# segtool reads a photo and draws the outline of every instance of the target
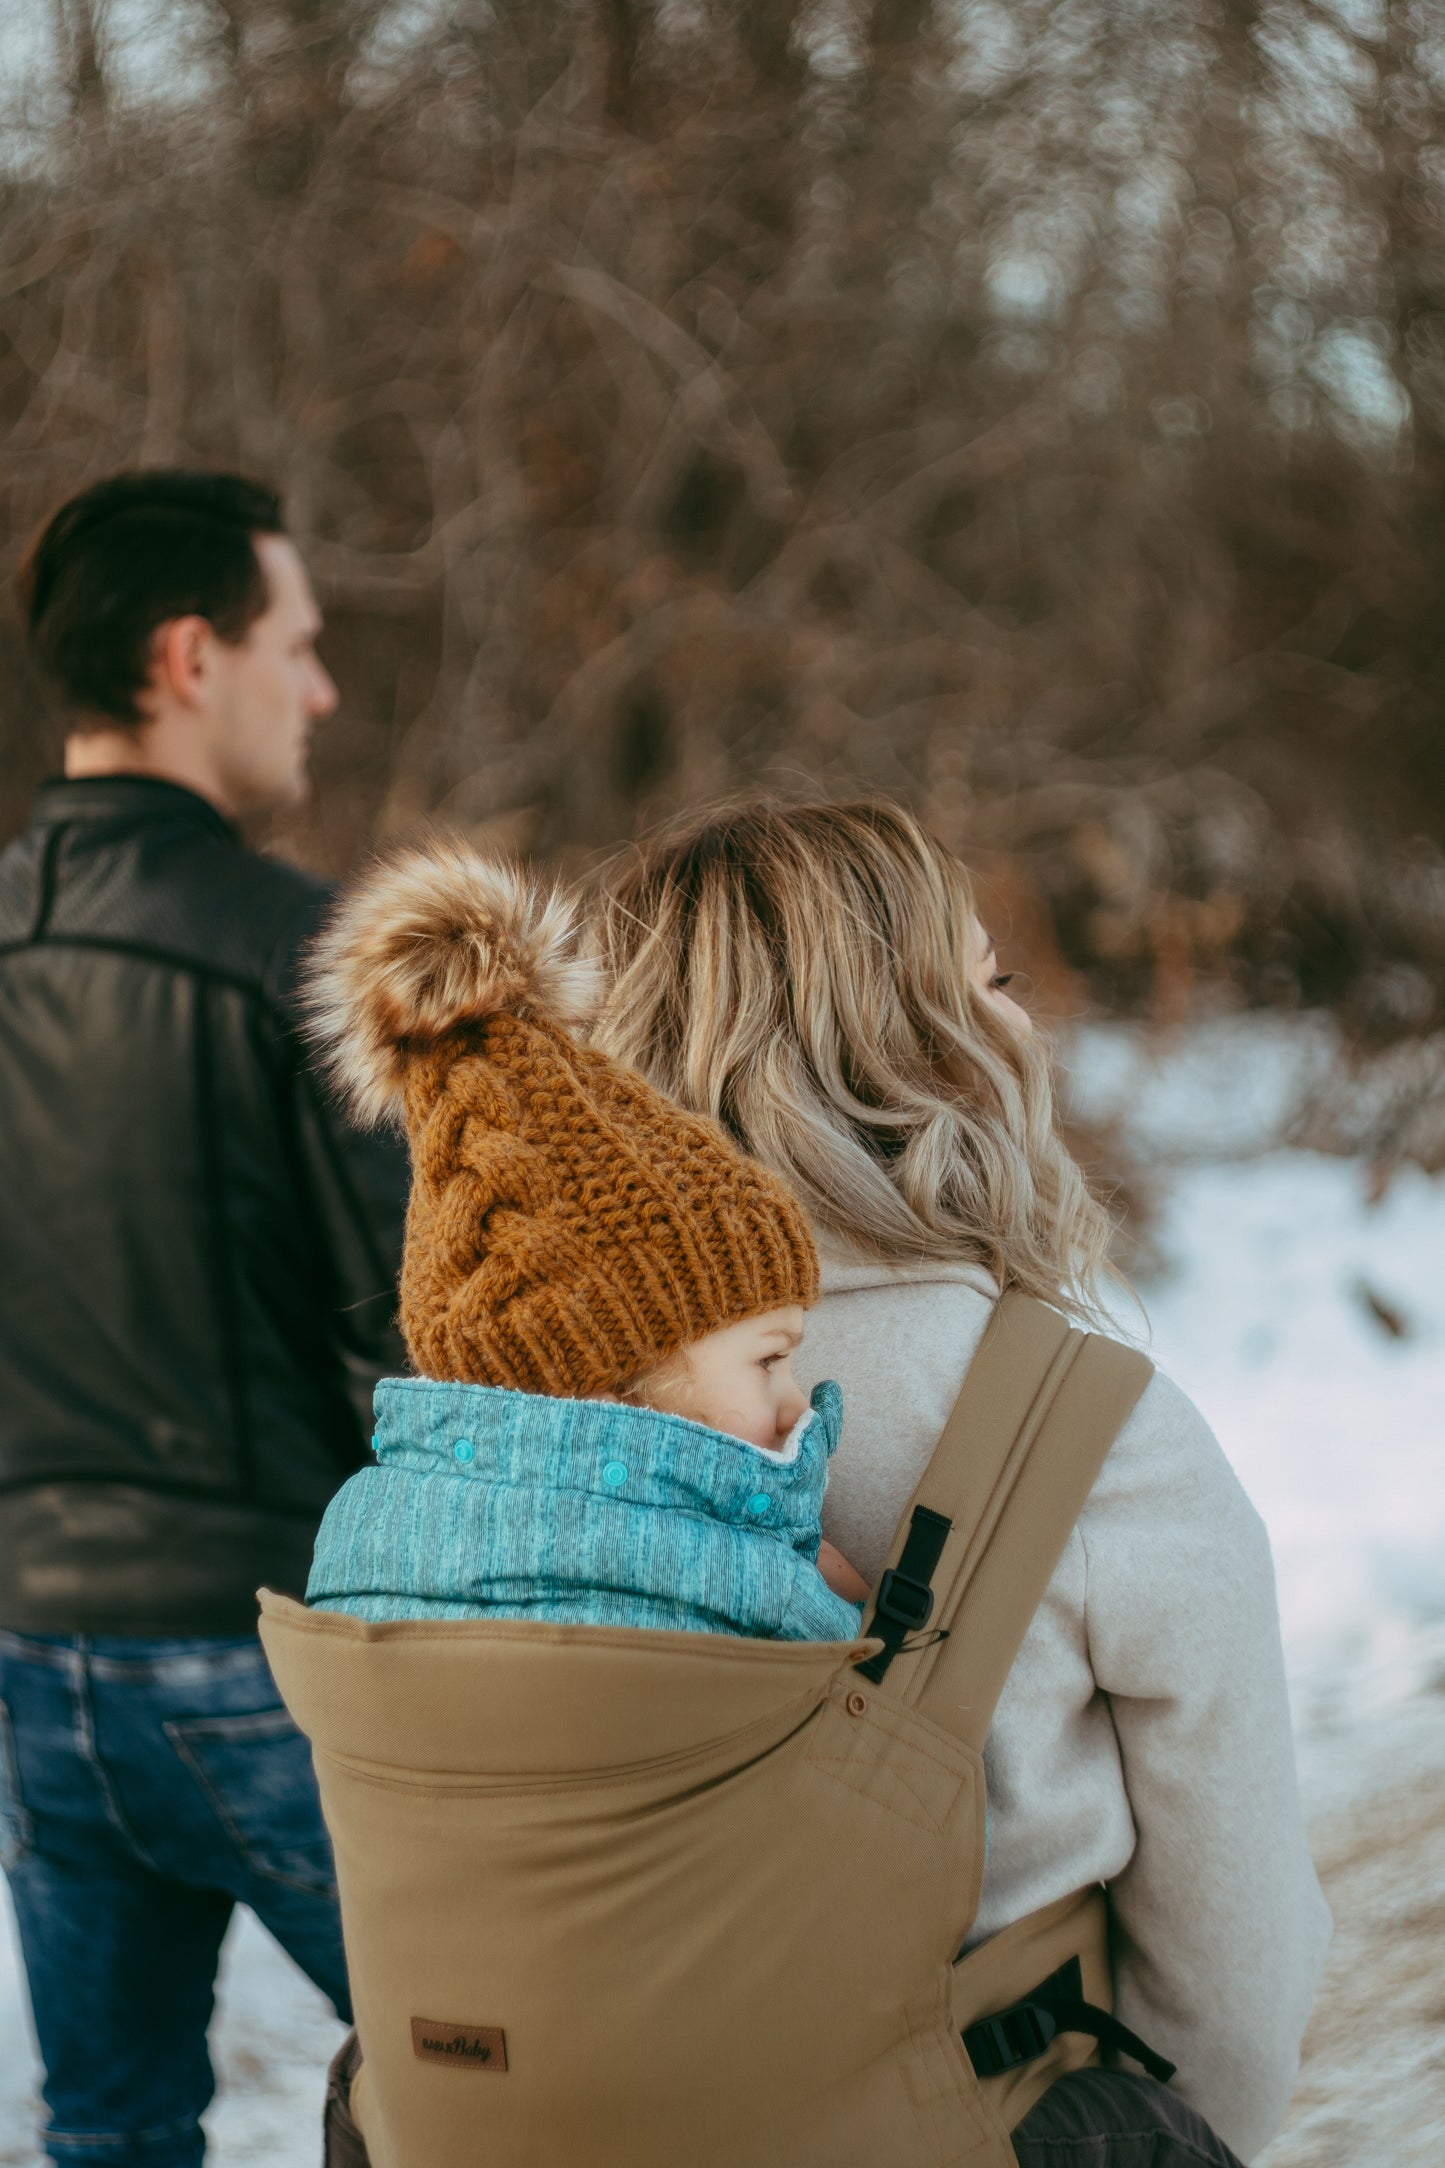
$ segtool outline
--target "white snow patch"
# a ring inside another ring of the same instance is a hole
[[[1302,1729],[1426,1685],[1445,1660],[1445,1184],[1406,1168],[1376,1207],[1366,1203],[1361,1171],[1347,1161],[1287,1150],[1238,1165],[1203,1165],[1178,1173],[1161,1215],[1157,1241],[1172,1270],[1141,1290],[1153,1325],[1152,1355],[1195,1400],[1214,1428],[1271,1533],[1278,1575],[1283,1633]],[[1383,1309],[1404,1333],[1394,1338],[1378,1313]]]
[[[1175,1165],[1237,1158],[1276,1147],[1300,1111],[1317,1095],[1339,1061],[1339,1035],[1328,1015],[1273,1016],[1250,1014],[1224,1016],[1160,1033],[1110,1022],[1078,1025],[1062,1044],[1062,1099],[1069,1113],[1101,1127],[1116,1125],[1132,1157]]]

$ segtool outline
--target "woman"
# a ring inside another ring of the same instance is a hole
[[[848,1414],[825,1505],[825,1534],[873,1581],[1002,1290],[1015,1286],[1097,1325],[1110,1225],[1057,1134],[1046,1060],[998,967],[963,870],[904,809],[884,803],[834,807],[755,804],[707,818],[628,855],[606,884],[599,937],[613,982],[598,1041],[684,1105],[721,1118],[744,1148],[786,1178],[811,1212],[824,1252],[823,1302],[810,1319],[800,1375],[839,1380]],[[1227,2161],[1255,2154],[1283,2121],[1329,1929],[1298,1805],[1269,1548],[1263,1528],[1203,1420],[1176,1387],[1157,1373],[1116,1440],[1011,1672],[986,1748],[991,1843],[974,1941],[1092,1882],[1110,1890],[1117,2014],[1180,2069],[1174,2087],[1087,2071],[1057,2082],[1013,2134],[1023,2168]]]

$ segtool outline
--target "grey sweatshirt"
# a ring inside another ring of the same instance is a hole
[[[973,1943],[1090,1882],[1109,1884],[1116,1938],[1116,2007],[1122,2019],[1180,2067],[1175,2086],[1246,2161],[1277,2131],[1286,2110],[1331,1925],[1308,1851],[1298,1797],[1270,1550],[1264,1528],[1206,1424],[1178,1387],[1156,1373],[1111,1450],[1009,1676],[985,1747],[991,1845]],[[824,1255],[823,1294],[794,1367],[804,1388],[827,1376],[843,1386],[845,1421],[824,1504],[824,1532],[871,1583],[878,1575],[894,1528],[933,1450],[998,1295],[987,1273],[967,1266],[891,1268]]]

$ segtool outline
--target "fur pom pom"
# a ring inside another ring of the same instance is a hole
[[[545,890],[512,864],[481,859],[462,844],[431,842],[372,868],[347,891],[310,952],[304,998],[310,1037],[322,1055],[333,1081],[362,1122],[375,1126],[393,1110],[402,1090],[406,1042],[436,1038],[461,1023],[501,1012],[538,1018],[568,1029],[587,1023],[596,999],[595,970],[576,955],[576,906],[557,890]]]

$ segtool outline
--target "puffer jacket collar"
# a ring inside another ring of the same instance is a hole
[[[375,1396],[377,1427],[372,1441],[380,1466],[490,1485],[688,1512],[787,1540],[816,1527],[828,1460],[841,1432],[842,1402],[837,1386],[825,1381],[813,1393],[812,1418],[796,1431],[787,1457],[683,1418],[621,1403],[567,1400],[462,1383],[396,1377],[380,1381]]]
[[[797,1451],[785,1458],[679,1418],[620,1404],[560,1400],[474,1386],[391,1379],[378,1387],[377,1465],[354,1475],[329,1505],[316,1544],[307,1601],[368,1619],[471,1618],[746,1635],[780,1639],[853,1640],[860,1612],[830,1589],[816,1566],[826,1461],[841,1428],[841,1395],[832,1383],[815,1389],[812,1421],[797,1433]]]

